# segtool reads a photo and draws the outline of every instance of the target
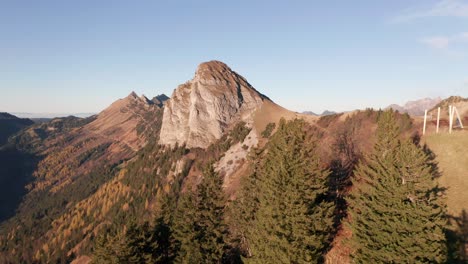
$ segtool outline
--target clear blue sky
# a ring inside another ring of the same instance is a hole
[[[342,111],[368,107],[380,107],[423,97],[446,96],[454,94],[468,96],[468,0],[435,0],[275,1],[98,1],[0,0],[0,111],[19,112],[98,112],[115,100],[127,96],[132,90],[150,97],[162,93],[171,95],[176,86],[192,78],[197,65],[201,62],[214,59],[223,61],[249,80],[252,85],[282,106],[297,111],[309,110],[319,112],[328,109]]]

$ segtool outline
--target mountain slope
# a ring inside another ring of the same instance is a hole
[[[155,133],[151,124],[152,114],[160,107],[153,105],[152,101],[143,96],[139,98],[133,91],[130,95],[123,99],[118,100],[100,113],[94,121],[84,127],[84,129],[92,133],[118,142],[123,143],[134,151],[139,149],[148,141],[148,136]]]
[[[7,142],[8,138],[22,129],[33,124],[33,120],[27,119],[19,118],[15,116],[8,113],[0,113],[0,146],[1,146]]]
[[[69,222],[75,218],[62,218],[85,199],[95,196],[97,191],[105,187],[107,182],[117,175],[123,162],[134,157],[137,152],[150,142],[156,141],[161,121],[162,109],[151,102],[132,93],[127,97],[117,101],[96,116],[85,119],[71,117],[55,119],[49,122],[34,125],[13,137],[8,145],[11,150],[34,156],[36,161],[31,171],[9,171],[8,179],[18,179],[11,184],[18,184],[20,178],[27,178],[27,182],[19,182],[24,190],[24,184],[30,182],[27,186],[27,192],[14,217],[0,225],[0,262],[15,262],[14,260],[30,262],[34,259],[40,260],[42,255],[49,257],[42,262],[56,262],[58,258],[67,259],[68,251],[83,240],[75,228],[82,226]],[[74,227],[65,233],[62,228],[57,229],[59,223]],[[14,241],[7,239],[12,236],[22,239]],[[87,224],[100,224],[97,220]]]

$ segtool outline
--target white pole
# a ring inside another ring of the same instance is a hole
[[[450,104],[449,109],[449,133],[451,133],[452,132],[453,118],[452,106]]]
[[[423,134],[424,136],[426,131],[426,127],[427,113],[427,108],[425,111],[424,118],[423,130]]]
[[[463,130],[464,129],[461,118],[460,117],[459,113],[456,107],[453,107],[453,109],[454,109],[460,124],[460,126]]]
[[[436,132],[437,133],[439,133],[439,129],[440,115],[440,107],[438,107],[437,119]]]

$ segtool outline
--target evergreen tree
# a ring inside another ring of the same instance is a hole
[[[248,258],[253,256],[249,240],[253,235],[255,219],[259,206],[259,201],[258,197],[260,192],[258,183],[261,169],[262,149],[255,149],[250,159],[252,163],[250,175],[241,179],[241,187],[237,195],[237,199],[233,201],[228,211],[230,214],[229,230],[232,248],[236,248],[239,253]]]
[[[441,263],[445,260],[446,250],[444,233],[445,219],[445,208],[434,179],[436,174],[429,159],[422,149],[409,141],[400,142],[399,137],[399,130],[392,111],[387,111],[382,113],[379,119],[377,133],[377,141],[372,152],[366,159],[366,163],[362,163],[357,167],[353,181],[353,189],[348,200],[350,217],[350,226],[352,231],[351,244],[355,252],[352,256],[357,263],[404,263],[411,262],[426,263],[430,262]]]
[[[96,242],[93,254],[92,264],[108,264],[127,263],[130,254],[129,249],[126,242],[124,232],[118,231],[120,232],[108,232],[101,234],[96,238]]]
[[[155,225],[152,232],[153,236],[151,243],[152,254],[145,259],[149,263],[172,263],[175,257],[175,242],[172,233],[171,227],[168,222],[164,221],[164,217],[158,217],[155,222]]]
[[[130,225],[126,234],[126,245],[128,253],[126,260],[127,263],[158,263],[157,260],[160,257],[157,255],[158,245],[158,239],[160,239],[155,231],[156,225],[153,229],[146,221],[142,226],[138,226],[134,223]]]
[[[196,205],[198,215],[196,225],[199,235],[199,239],[204,260],[210,263],[220,263],[222,259],[226,246],[225,239],[227,232],[227,228],[224,217],[226,199],[223,187],[223,178],[216,173],[212,164],[211,164],[205,169],[202,183],[198,186],[197,199],[197,207]]]
[[[250,224],[254,227],[244,229],[244,233],[247,237],[251,257],[244,260],[249,263],[305,263],[318,262],[328,244],[329,235],[333,225],[333,203],[327,201],[327,191],[328,173],[320,168],[319,159],[315,152],[316,142],[309,133],[305,131],[305,121],[297,120],[286,122],[281,120],[278,130],[272,137],[266,151],[265,159],[261,163],[261,169],[254,174],[253,181],[246,185],[247,191],[241,192],[245,195],[249,189],[258,190],[258,192],[239,199],[250,199],[240,203],[245,205],[252,203],[254,211],[248,217],[255,217]]]
[[[225,237],[227,230],[224,220],[224,210],[226,202],[224,191],[222,187],[223,180],[215,172],[212,163],[204,171],[202,182],[198,185],[196,194],[185,194],[179,199],[179,203],[174,218],[174,237],[179,241],[178,255],[176,258],[176,263],[221,263],[226,246]]]
[[[100,234],[102,235],[97,236],[95,242],[93,256],[92,263],[95,264],[116,263],[117,263],[117,260],[112,260],[111,257],[110,250],[107,243],[107,236],[104,234]]]
[[[147,222],[140,226],[131,225],[126,235],[128,248],[129,248],[130,254],[128,261],[131,263],[172,263],[175,257],[176,245],[172,230],[172,212],[174,208],[173,201],[173,193],[170,192],[156,199],[160,206],[153,224],[152,226]]]
[[[176,210],[173,219],[174,236],[176,240],[176,245],[177,255],[175,261],[177,263],[201,263],[203,259],[200,252],[200,247],[198,239],[197,240],[198,234],[195,226],[196,216],[196,212],[194,198],[192,193],[188,192],[183,194],[179,197]]]

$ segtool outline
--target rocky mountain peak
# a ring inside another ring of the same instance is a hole
[[[146,104],[150,105],[154,104],[153,101],[149,100],[145,95],[142,95],[138,98]]]
[[[133,91],[125,98],[134,99],[138,98],[138,95]]]
[[[389,105],[391,106],[386,107],[386,109],[393,108],[391,109],[396,110],[403,113],[407,113],[414,116],[419,116],[424,115],[424,111],[432,108],[436,105],[441,101],[441,100],[440,96],[436,98],[425,98],[413,101],[409,101],[407,102],[402,106],[395,104]]]
[[[225,64],[218,61],[209,61],[199,65],[195,73],[194,78],[186,83],[179,86],[173,93],[171,97],[166,103],[164,109],[163,120],[160,137],[160,144],[168,145],[185,144],[189,147],[199,147],[204,148],[221,137],[226,130],[239,121],[246,121],[247,123],[252,120],[252,115],[262,104],[264,100],[269,100],[257,91],[242,77]]]
[[[127,103],[134,102],[138,102],[149,103],[150,100],[143,95],[139,96],[138,95],[136,92],[132,91],[128,96],[122,99],[118,99],[125,101]]]
[[[226,79],[236,74],[231,70],[231,68],[224,63],[219,61],[213,60],[214,61],[205,62],[200,64],[197,68],[194,79],[201,80],[213,80],[211,79],[220,80]]]
[[[207,62],[201,63],[197,68],[194,78],[193,77],[192,82],[197,82],[206,85],[211,85],[221,89],[238,84],[254,89],[247,81],[247,80],[236,72],[232,70],[229,66],[224,63],[219,61],[214,60]]]
[[[160,95],[155,96],[151,101],[156,105],[160,107],[161,107],[165,104],[164,103],[170,98],[164,94],[160,94]]]

